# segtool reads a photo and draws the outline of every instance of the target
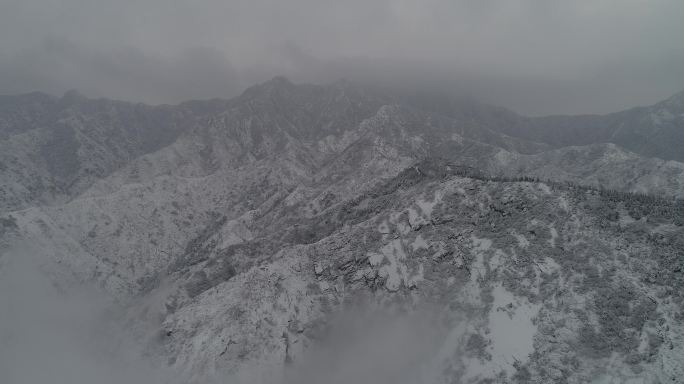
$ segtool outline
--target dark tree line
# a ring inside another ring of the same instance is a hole
[[[413,173],[415,177],[444,177],[450,175],[475,179],[484,181],[517,183],[521,182],[530,183],[544,183],[553,189],[569,192],[571,196],[581,201],[591,194],[598,196],[610,203],[623,203],[629,215],[637,220],[646,216],[670,221],[676,225],[680,226],[684,225],[684,199],[671,198],[642,193],[628,192],[591,186],[581,185],[567,181],[561,182],[541,179],[537,177],[525,176],[516,177],[487,175],[482,171],[472,167],[452,164],[444,160],[428,158],[407,169],[403,173]]]

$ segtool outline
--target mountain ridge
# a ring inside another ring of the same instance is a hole
[[[449,382],[537,382],[641,379],[671,381],[684,373],[678,357],[684,350],[681,325],[684,204],[684,163],[663,160],[599,141],[566,147],[553,130],[568,123],[559,117],[545,143],[537,140],[538,121],[475,103],[451,107],[452,101],[377,94],[344,81],[328,85],[296,85],[281,77],[254,87],[232,100],[193,101],[173,106],[150,106],[68,95],[64,109],[49,109],[61,100],[43,96],[19,109],[0,107],[0,119],[8,136],[0,138],[0,267],[13,244],[28,244],[40,267],[60,289],[92,285],[119,304],[115,312],[144,351],[191,384],[227,377],[246,383],[265,382],[261,374],[289,372],[322,381],[362,382],[337,371],[321,372],[306,363],[324,344],[338,317],[355,316],[355,307],[434,317],[437,340],[418,349],[402,348],[388,375],[404,372],[403,363],[428,367],[429,384]],[[619,114],[641,121],[669,104]],[[413,325],[394,337],[406,345],[417,345]],[[387,342],[361,324],[358,338]],[[591,117],[582,129],[589,129],[601,122]],[[678,127],[679,118],[672,118],[666,127]]]

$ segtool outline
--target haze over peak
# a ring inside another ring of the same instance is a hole
[[[684,11],[681,1],[665,0],[547,1],[526,0],[481,2],[465,0],[383,1],[334,3],[297,0],[285,4],[272,0],[242,3],[207,0],[200,6],[178,3],[171,6],[159,0],[119,1],[116,5],[96,6],[82,0],[68,0],[52,3],[36,0],[8,0],[0,17],[0,88],[6,93],[19,93],[37,90],[58,94],[75,87],[88,95],[153,103],[177,103],[183,100],[234,97],[249,85],[282,74],[303,82],[327,82],[343,76],[356,80],[386,78],[390,83],[413,78],[412,83],[463,83],[493,104],[506,105],[521,113],[535,115],[593,113],[606,113],[637,105],[652,104],[662,96],[684,88],[682,28],[679,17]]]

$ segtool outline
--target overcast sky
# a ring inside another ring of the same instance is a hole
[[[101,96],[154,103],[176,102],[192,98],[231,97],[254,83],[282,74],[296,81],[323,82],[345,77],[352,80],[373,77],[426,79],[465,88],[482,99],[526,114],[601,113],[658,101],[684,89],[684,0],[675,0],[194,0],[0,0],[0,94],[39,90],[57,94],[75,88],[89,96]]]

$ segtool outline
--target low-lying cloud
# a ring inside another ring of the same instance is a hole
[[[35,47],[27,48],[16,55],[0,61],[0,88],[7,93],[19,93],[31,90],[38,90],[59,95],[67,90],[76,89],[90,97],[104,97],[151,103],[176,103],[190,99],[224,98],[235,96],[244,87],[235,70],[223,54],[213,49],[193,47],[171,57],[150,54],[133,47],[120,47],[110,50],[88,48],[63,39],[50,38]]]
[[[141,345],[123,325],[125,310],[107,295],[87,285],[59,283],[51,276],[56,270],[45,271],[28,246],[20,246],[0,256],[0,382],[4,384],[117,384],[121,383],[172,384],[186,383],[183,374],[166,365],[161,356],[151,356],[147,345]],[[223,372],[214,377],[204,377],[201,371],[193,373],[196,383],[275,384],[433,384],[437,382],[444,363],[442,353],[449,328],[437,308],[423,308],[409,312],[383,311],[373,305],[361,304],[329,317],[318,336],[304,349],[301,341],[291,340],[293,361],[283,369],[254,363],[238,374]]]
[[[28,248],[17,248],[0,256],[0,382],[4,384],[90,384],[94,383],[107,384],[134,383],[159,384],[171,384],[176,383],[168,370],[155,366],[141,358],[141,349],[115,320],[117,314],[111,301],[86,287],[57,287],[40,269]]]

